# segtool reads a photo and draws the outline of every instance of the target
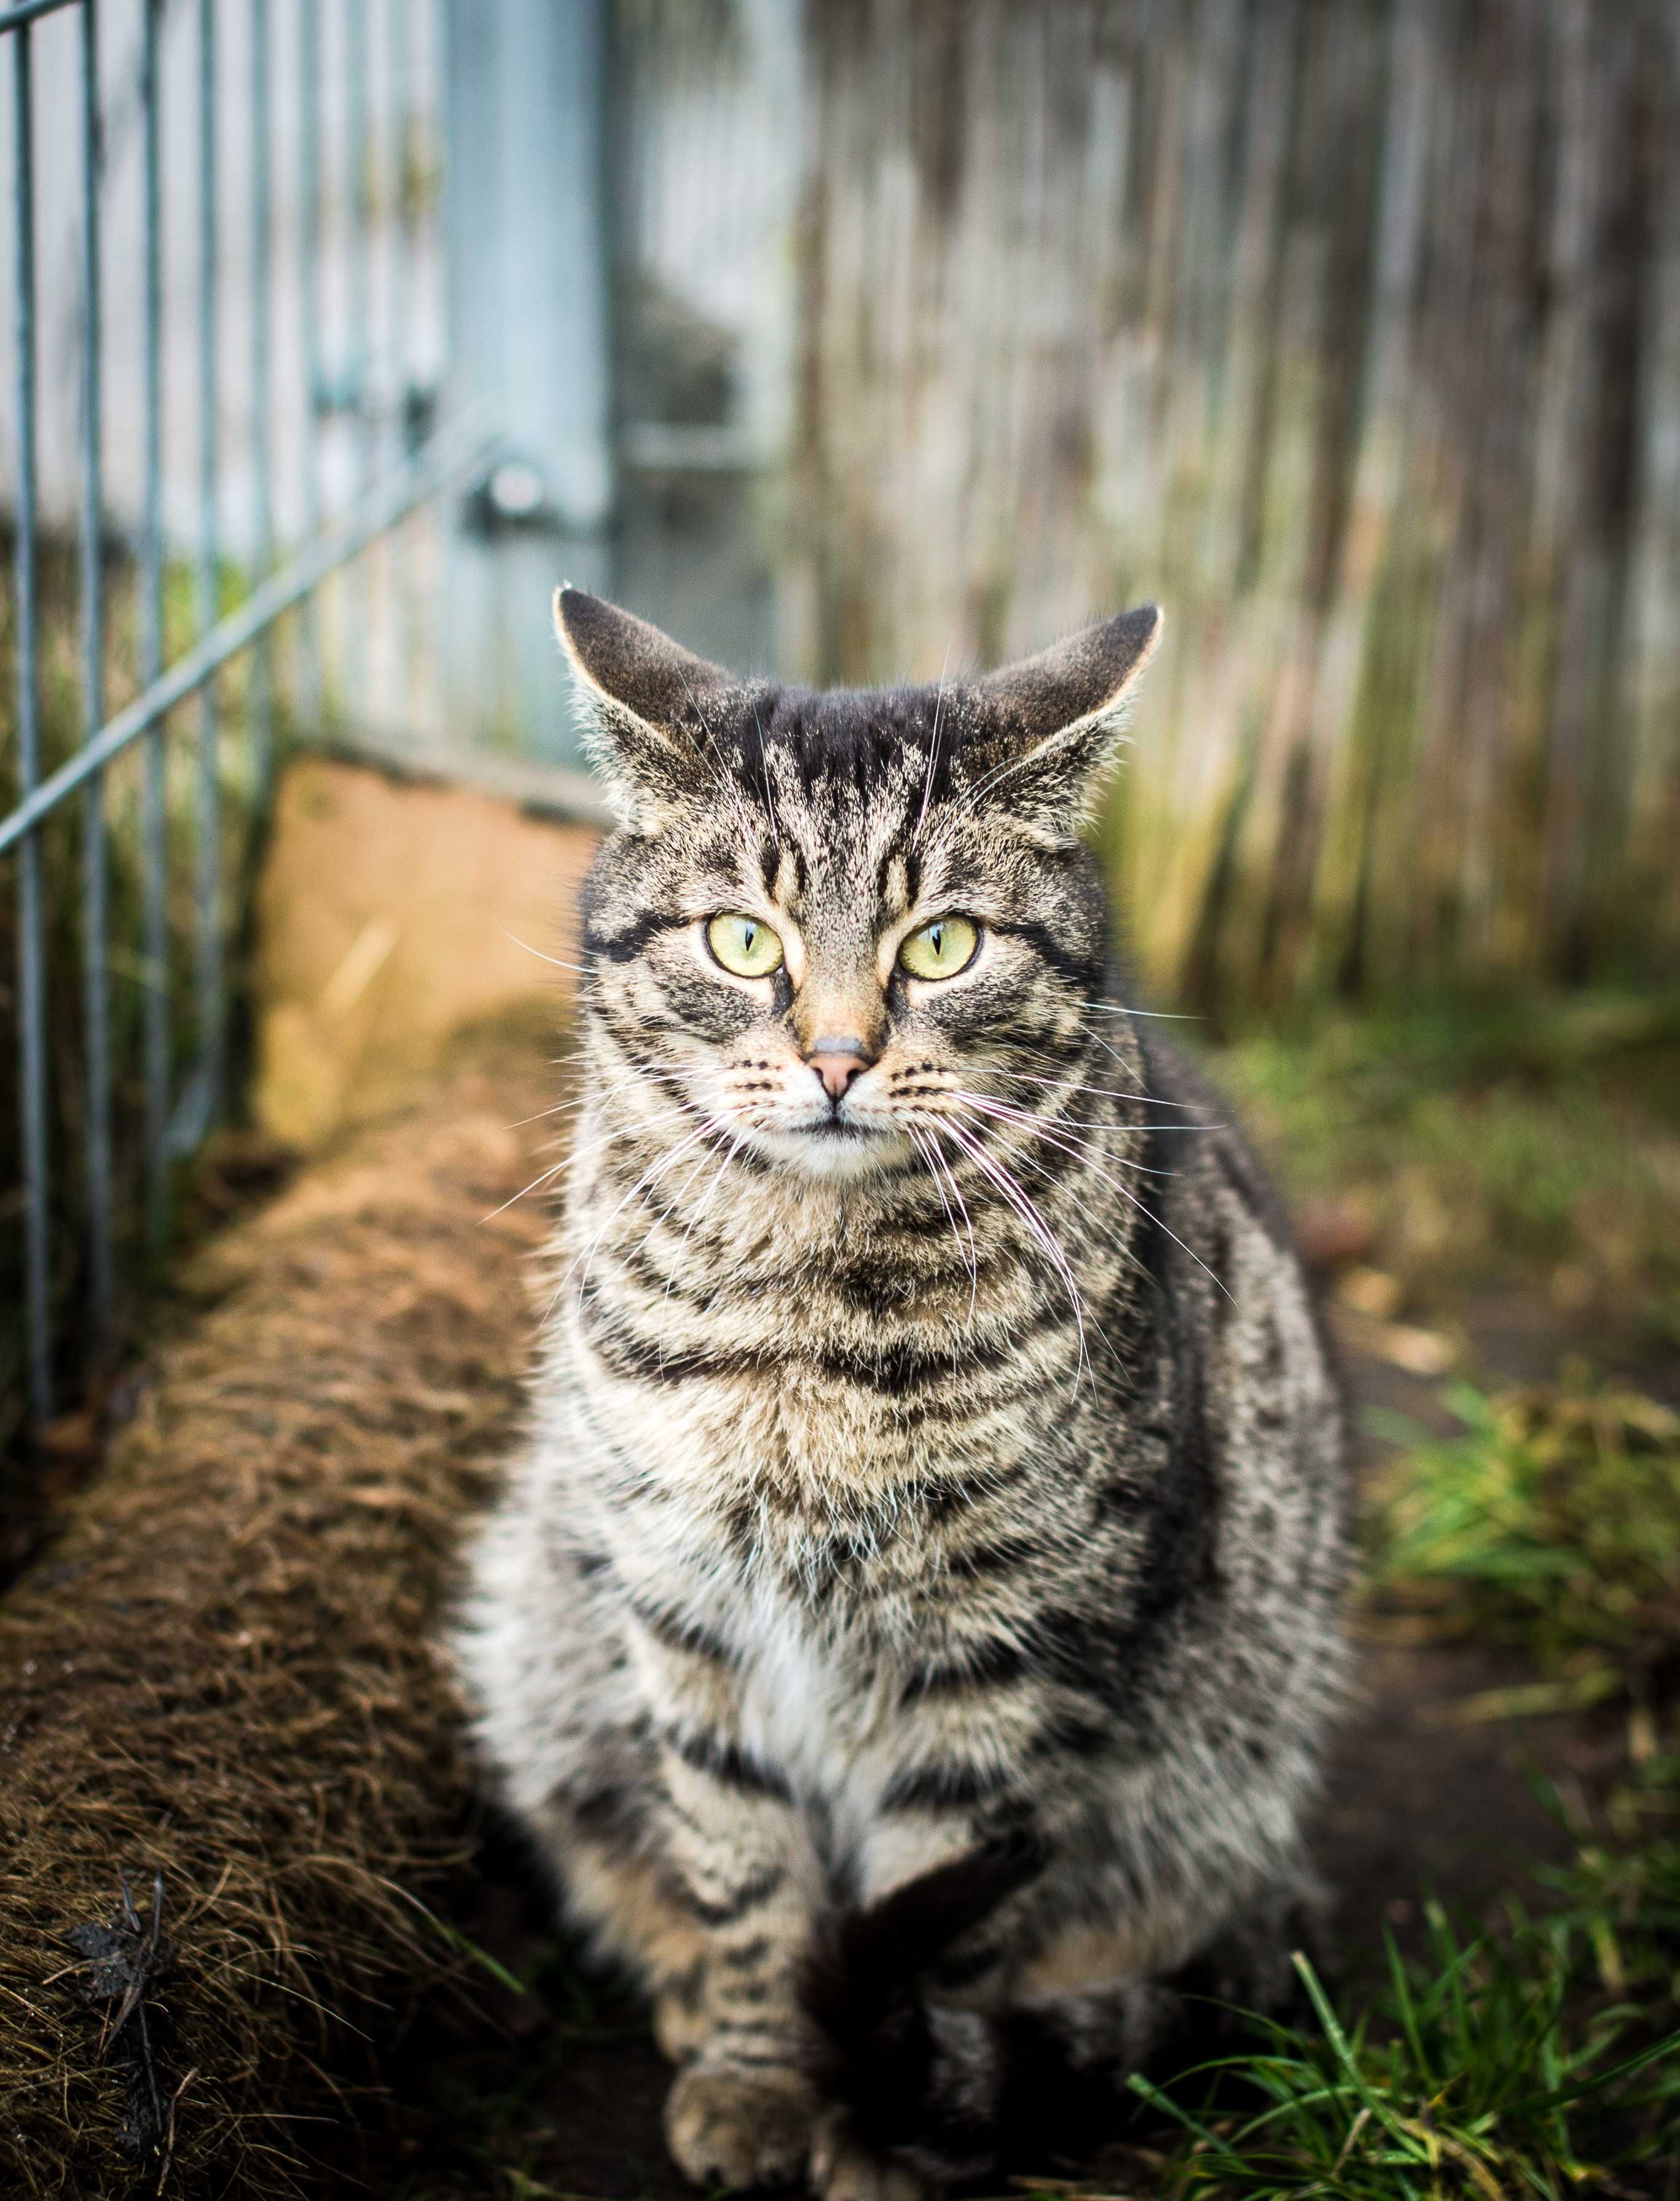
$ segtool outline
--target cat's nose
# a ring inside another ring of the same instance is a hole
[[[831,1099],[842,1097],[852,1081],[867,1066],[863,1042],[858,1037],[848,1036],[818,1039],[811,1044],[807,1058]]]

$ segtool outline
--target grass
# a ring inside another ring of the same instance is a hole
[[[1542,1872],[1562,1918],[1581,1928],[1590,1942],[1602,1986],[1611,1994],[1636,1993],[1653,2007],[1665,2004],[1680,2013],[1680,1750],[1664,1754],[1652,1748],[1650,1755],[1636,1758],[1596,1811],[1581,1799],[1554,1793],[1554,1807],[1576,1834],[1578,1852],[1572,1865]]]
[[[1571,1920],[1515,1921],[1510,1934],[1461,1939],[1439,1905],[1430,1905],[1427,1957],[1409,1961],[1389,1941],[1387,1978],[1371,2005],[1345,2023],[1306,1958],[1295,1959],[1311,2016],[1296,2026],[1255,2021],[1256,2045],[1184,2076],[1170,2093],[1137,2077],[1132,2088],[1185,2135],[1164,2181],[1168,2195],[1340,2196],[1349,2201],[1436,2201],[1532,2195],[1553,2201],[1581,2191],[1640,2192],[1615,2175],[1665,2163],[1680,2140],[1680,2029],[1654,2029],[1639,2004],[1582,1998],[1589,1939]],[[1235,2113],[1188,2109],[1197,2081],[1243,2098]]]
[[[1594,1384],[1577,1368],[1558,1385],[1489,1395],[1463,1382],[1445,1394],[1460,1434],[1436,1441],[1392,1417],[1378,1425],[1407,1441],[1384,1471],[1368,1519],[1369,1589],[1378,1607],[1410,1617],[1421,1632],[1519,1646],[1536,1671],[1534,1709],[1561,1708],[1628,1694],[1644,1700],[1672,1680],[1680,1658],[1680,1415],[1617,1384]]]
[[[1672,2197],[1680,2156],[1680,1752],[1659,1752],[1648,1715],[1635,1717],[1642,1756],[1597,1808],[1554,1794],[1556,1809],[1573,1823],[1579,1847],[1572,1864],[1542,1873],[1553,1902],[1537,1920],[1513,1905],[1495,1930],[1465,1932],[1430,1901],[1424,1950],[1408,1959],[1385,1934],[1385,1974],[1361,2008],[1340,2012],[1305,1958],[1296,1957],[1306,2013],[1292,2025],[1249,2017],[1250,2045],[1161,2087],[1135,2079],[1132,2088],[1180,2137],[1160,2183],[1168,2197],[1214,2194],[1282,2201],[1318,2194],[1352,2201],[1515,2201],[1581,2192]]]
[[[1334,1203],[1369,1237],[1368,1258],[1395,1279],[1400,1304],[1427,1317],[1453,1312],[1471,1289],[1535,1286],[1577,1333],[1620,1333],[1619,1341],[1656,1356],[1680,1341],[1680,995],[1597,994],[1479,1003],[1461,999],[1333,1013],[1241,1037],[1216,1052],[1213,1065],[1307,1212]]]

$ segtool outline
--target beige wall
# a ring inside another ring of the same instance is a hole
[[[254,1106],[265,1128],[306,1148],[399,1102],[438,1063],[450,1036],[466,1024],[519,1012],[564,1024],[575,978],[544,957],[576,960],[577,894],[599,834],[593,828],[537,817],[514,802],[472,788],[402,781],[377,769],[319,757],[301,757],[285,772],[257,900],[257,1070]]]

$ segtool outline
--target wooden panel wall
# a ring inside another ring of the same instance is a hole
[[[1143,700],[1109,829],[1143,956],[1156,983],[1213,1002],[1442,979],[1492,982],[1674,968],[1680,930],[1680,0],[809,0],[809,168],[800,243],[802,345],[790,587],[793,653],[806,677],[874,681],[993,660],[1144,595],[1166,606],[1168,642]]]

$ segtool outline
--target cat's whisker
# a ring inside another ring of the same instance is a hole
[[[563,1171],[574,1159],[617,1139],[631,1136],[635,1131],[693,1112],[685,1105],[633,1125],[618,1124],[597,1138],[579,1146],[568,1145],[561,1158],[516,1194],[480,1219],[486,1223],[504,1212],[537,1189]]]
[[[697,1129],[667,1153],[661,1157],[639,1177],[597,1229],[584,1253],[575,1257],[556,1284],[543,1320],[546,1325],[580,1261],[585,1265],[579,1286],[579,1300],[587,1287],[594,1258],[606,1233],[631,1200],[656,1183],[702,1140],[722,1127],[714,1118],[707,1118]]]
[[[1086,1152],[1050,1136],[1046,1130],[1035,1133],[1051,1147],[1056,1147],[1093,1172],[1178,1245],[1204,1272],[1225,1297],[1231,1300],[1231,1295],[1225,1285],[1207,1262],[1129,1189],[1107,1174]],[[1153,1175],[1173,1174],[1170,1172],[1148,1171]]]
[[[488,1224],[563,1172],[577,1153],[588,1149],[577,1149],[568,1146],[558,1159],[499,1206],[485,1213],[480,1219],[481,1224]],[[613,1137],[622,1136],[620,1130],[605,1135],[602,1140],[589,1142],[591,1146],[602,1144]]]
[[[682,1243],[685,1247],[696,1226],[708,1209],[744,1142],[745,1132],[738,1130],[731,1136],[731,1142],[704,1196],[685,1230]]]
[[[702,1198],[691,1214],[678,1247],[678,1259],[685,1253],[695,1229],[710,1205],[739,1148],[742,1134],[737,1131],[722,1156]],[[668,1313],[670,1296],[677,1278],[676,1263],[672,1263],[661,1298],[661,1309]],[[708,1152],[685,1181],[678,1194],[679,1200],[685,1195],[691,1183],[714,1149],[715,1142],[708,1142]],[[645,1251],[654,1227],[651,1221],[641,1243]],[[664,1367],[665,1337],[662,1330],[661,1343],[661,1367]]]
[[[972,1322],[975,1306],[978,1287],[977,1268],[971,1248],[968,1255],[965,1257],[962,1238],[942,1180],[933,1150],[915,1127],[907,1122],[903,1128],[925,1166],[935,1186],[960,1258],[964,1257],[971,1276],[971,1296],[968,1320]]]
[[[944,697],[946,675],[949,666],[951,643],[948,642],[940,676],[921,803],[915,826],[910,837],[910,846],[913,848],[919,842],[927,813],[937,762]]]
[[[1131,1099],[1155,1106],[1181,1111],[1191,1111],[1203,1105],[1198,1102],[1172,1100],[1155,1095],[1142,1086],[1132,1084],[1115,1090],[1109,1097]],[[1111,1058],[1129,1077],[1136,1075],[1136,1065],[1127,1060],[1101,1032],[1092,1030],[1076,1018],[1072,1027],[1090,1044],[1100,1048]],[[1031,1050],[1046,1062],[1054,1063],[1057,1058],[1045,1048]],[[1014,1076],[1021,1073],[998,1072],[993,1074]],[[1054,1083],[1065,1082],[1060,1077],[1048,1081]],[[1092,1087],[1091,1091],[1102,1089]]]
[[[710,1157],[710,1142],[708,1140],[697,1161],[678,1190],[676,1199],[679,1203]],[[656,1213],[649,1217],[637,1248],[638,1254],[645,1254],[655,1229],[662,1218]],[[667,1279],[666,1297],[668,1300],[671,1279]]]
[[[954,1171],[937,1144],[939,1128],[937,1123],[929,1121],[924,1124],[928,1134],[928,1151],[937,1184],[942,1169],[961,1215],[968,1241],[967,1265],[971,1278],[971,1297],[966,1324],[972,1325],[977,1308],[978,1294],[978,1254],[972,1218]]]
[[[480,1215],[480,1222],[493,1224],[498,1215],[504,1215],[531,1193],[535,1193],[540,1184],[548,1184],[551,1177],[555,1177],[582,1153],[591,1153],[598,1147],[606,1147],[610,1141],[626,1136],[622,1124],[617,1124],[611,1131],[603,1131],[600,1138],[587,1138],[580,1147],[567,1147],[557,1162],[553,1162],[528,1184],[503,1201],[499,1208],[491,1208],[488,1215]],[[668,1123],[675,1116],[687,1116],[688,1107],[677,1107],[645,1119],[645,1124]]]
[[[1111,1042],[1101,1033],[1081,1024],[1078,1026],[1088,1042],[1101,1049],[1119,1067],[1121,1071],[1129,1077],[1137,1077],[1136,1066],[1125,1059]],[[1142,1100],[1148,1098],[1147,1091],[1139,1085],[1131,1089],[1131,1097]]]
[[[1125,1089],[1113,1089],[1066,1079],[988,1067],[983,1074],[1012,1083],[1025,1083],[1060,1090],[1111,1099],[1142,1101],[1150,1106],[1190,1111],[1197,1104],[1188,1102],[1172,1102],[1145,1093]],[[1159,1130],[1172,1130],[1202,1131],[1225,1128],[1221,1123],[1180,1125],[1148,1125],[1131,1127]]]
[[[616,1096],[642,1077],[681,1085],[681,1073],[649,1065],[633,1065],[628,1076],[598,1089],[587,1088],[572,1097],[507,1125],[508,1130],[518,1129],[595,1103],[598,1105]]]
[[[1058,1129],[1072,1138],[1081,1139],[1096,1135],[1093,1128],[1069,1124],[1066,1119],[1041,1118],[985,1096],[960,1091],[952,1097],[1033,1136],[1042,1136]],[[1141,1163],[1129,1162],[1105,1154],[1103,1158],[1113,1166],[1156,1177],[1171,1177],[1177,1172],[1160,1170]],[[1113,1134],[1137,1136],[1132,1126],[1106,1127]]]
[[[946,1128],[986,1177],[995,1184],[1047,1252],[1068,1294],[1078,1331],[1080,1372],[1090,1368],[1084,1306],[1067,1256],[1031,1197],[997,1158],[989,1153],[979,1139],[952,1118]]]
[[[537,960],[579,976],[589,977],[594,974],[590,967],[555,957],[537,948],[505,928],[498,928],[508,941]]]
[[[1030,1152],[1014,1152],[1011,1156],[1016,1168],[1031,1173],[1052,1189],[1065,1186],[1065,1178]],[[1145,1265],[1130,1248],[1121,1248],[1122,1256],[1129,1268],[1145,1273]]]

